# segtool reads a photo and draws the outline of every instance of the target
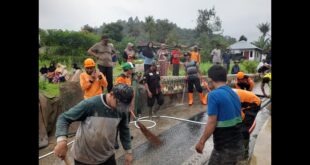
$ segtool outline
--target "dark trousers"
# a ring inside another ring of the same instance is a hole
[[[158,94],[153,94],[152,92],[152,98],[149,98],[148,96],[147,100],[147,104],[150,108],[151,107],[154,105],[155,101],[155,98],[157,100],[157,104],[160,105],[162,105],[164,102],[164,97],[162,93],[161,92]]]
[[[195,86],[196,90],[200,93],[202,92],[202,88],[201,86],[200,79],[196,76],[190,77],[192,76],[188,76],[188,93],[193,93],[193,88],[195,84]]]
[[[173,76],[179,76],[179,64],[173,64]]]
[[[107,67],[100,65],[98,65],[98,67],[100,71],[101,72],[105,75],[108,83],[107,89],[109,93],[110,92],[113,86],[113,67]]]
[[[144,72],[146,72],[151,66],[152,65],[146,64],[144,64]]]
[[[221,150],[219,150],[213,149],[209,160],[208,165],[236,165],[244,159],[243,154],[242,156],[243,148],[242,143],[238,148],[232,149],[234,148],[228,148]]]
[[[116,165],[115,154],[113,155],[109,158],[103,163],[97,165]],[[77,165],[89,165],[91,164],[87,164],[77,161],[78,160],[74,160],[74,164]]]
[[[238,82],[237,84],[240,88],[241,89],[249,91],[250,87],[250,84],[241,82]]]
[[[224,63],[224,66],[226,70],[227,74],[229,73],[230,63]]]
[[[247,158],[248,158],[249,150],[249,145],[250,135],[249,130],[253,124],[258,112],[260,109],[260,105],[256,105],[248,109],[244,110],[245,116],[244,120],[242,122],[242,131],[244,142],[244,157]]]

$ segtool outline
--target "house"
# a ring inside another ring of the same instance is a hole
[[[237,42],[229,46],[228,48],[231,52],[233,54],[242,54],[242,57],[247,60],[254,61],[252,60],[260,61],[261,59],[261,49],[257,47],[252,44],[242,40],[242,41]]]

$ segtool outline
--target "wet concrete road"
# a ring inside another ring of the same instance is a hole
[[[152,147],[148,141],[133,150],[134,155],[134,165],[159,165],[157,164],[166,165],[196,165],[207,164],[213,148],[213,140],[212,136],[207,140],[203,155],[197,153],[195,150],[195,146],[204,131],[205,125],[203,125],[192,123],[183,122],[179,124],[162,133],[159,137],[163,140],[163,145],[157,148]],[[256,138],[262,126],[266,120],[270,115],[270,111],[264,108],[258,114],[256,120],[257,124],[250,137],[249,151],[250,155],[253,151]],[[199,121],[203,122],[207,122],[207,113],[200,113],[189,120]],[[123,156],[116,160],[118,164],[123,164],[124,160],[124,156]],[[162,120],[167,120],[165,119],[159,119]]]
[[[196,164],[199,165],[207,163],[213,147],[213,140],[212,135],[206,143],[204,153],[203,155],[196,153],[194,146],[202,134],[205,125],[201,125],[175,120],[162,118],[158,119],[154,119],[157,123],[156,127],[150,129],[154,134],[159,136],[162,139],[164,143],[161,147],[155,148],[147,141],[139,129],[135,128],[133,124],[130,124],[130,131],[134,138],[132,141],[132,146],[134,153],[134,160],[133,164],[142,165],[154,164],[169,165],[171,164],[176,165],[180,164],[185,165],[192,165]],[[199,100],[195,100],[193,106],[189,107],[186,103],[183,105],[170,108],[158,111],[158,115],[172,116],[186,119],[193,118],[193,120],[206,122],[207,115],[205,117],[206,106],[200,105]],[[252,152],[255,140],[260,129],[266,119],[271,113],[265,109],[257,114],[257,124],[251,136],[250,147],[250,153]],[[38,161],[40,165],[60,165],[65,163],[60,160],[53,155],[52,155]],[[39,150],[39,156],[52,151],[55,145],[55,138],[51,137],[49,141],[50,146]],[[123,158],[124,152],[121,146],[115,153],[118,164],[123,164],[124,156]],[[261,85],[255,84],[254,93],[261,94],[259,87]],[[69,147],[68,157],[70,162],[74,162]],[[150,126],[150,123],[144,122],[145,126]],[[269,88],[265,90],[269,92]],[[70,138],[70,141],[75,138]]]
[[[170,165],[181,164],[187,160],[195,152],[191,146],[194,146],[199,139],[204,129],[204,125],[199,124],[182,122],[166,131],[159,136],[163,141],[163,145],[159,146],[160,147],[155,148],[148,142],[145,143],[133,150],[134,152],[134,160],[135,158],[134,164],[141,165],[156,165],[160,164],[164,165]],[[206,119],[205,113],[201,113],[195,117],[196,121],[205,121]],[[122,164],[124,158],[123,156],[117,160],[118,164]],[[165,118],[160,120],[166,120]],[[192,120],[194,119],[189,119]]]

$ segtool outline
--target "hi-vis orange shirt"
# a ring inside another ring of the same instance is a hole
[[[121,84],[128,84],[126,85],[131,86],[132,85],[131,78],[130,78],[123,74],[122,74],[116,78],[115,81],[114,85]]]
[[[102,87],[106,88],[108,84],[108,83],[105,76],[100,72],[99,71],[95,71],[102,76],[102,79],[100,80],[97,75],[97,77],[93,82],[92,84],[89,80],[92,80],[92,77],[86,73],[85,72],[80,75],[80,83],[81,87],[84,92],[84,99],[85,99],[98,95],[102,94]]]
[[[261,101],[259,97],[257,96],[252,92],[246,90],[238,89],[231,89],[236,92],[240,99],[241,104],[244,103],[255,103],[258,107],[261,103]],[[241,111],[242,113],[242,120],[244,119],[245,115],[243,111]],[[247,107],[242,107],[242,109],[245,108]]]
[[[192,51],[191,54],[191,61],[196,61],[196,63],[200,63],[201,59],[200,58],[200,54],[197,52]]]
[[[260,105],[261,101],[259,97],[257,96],[252,92],[246,90],[238,89],[233,89],[237,94],[239,96],[241,104],[242,103],[255,103],[256,105]]]

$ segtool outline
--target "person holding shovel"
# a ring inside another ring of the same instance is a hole
[[[125,164],[130,165],[132,161],[132,154],[130,132],[128,124],[128,109],[133,97],[133,88],[123,84],[118,84],[113,87],[111,92],[106,94],[102,94],[82,101],[67,111],[63,113],[58,117],[56,125],[56,132],[57,144],[54,149],[54,154],[61,159],[65,159],[67,151],[67,139],[68,129],[71,123],[75,121],[82,121],[77,131],[75,141],[71,149],[74,159],[75,165],[86,165],[90,164],[105,165],[116,165],[114,143],[115,145],[116,133],[118,128],[120,132],[120,139],[123,147],[126,153],[125,156]]]

